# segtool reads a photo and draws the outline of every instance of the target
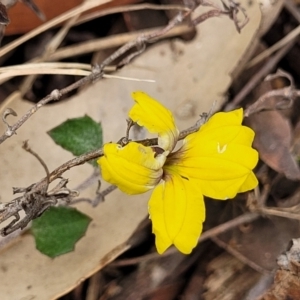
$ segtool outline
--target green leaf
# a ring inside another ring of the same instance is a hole
[[[84,117],[69,119],[58,126],[49,131],[48,133],[55,143],[59,145],[63,148],[69,151],[76,156],[86,153],[93,150],[99,149],[102,145],[102,129],[101,124],[97,123],[93,119],[86,115]],[[90,162],[95,166],[97,165],[95,160]]]
[[[51,207],[40,217],[34,220],[33,221],[31,231],[35,239],[37,249],[44,254],[52,258],[74,250],[76,242],[84,235],[91,220],[88,216],[73,208],[67,207]]]

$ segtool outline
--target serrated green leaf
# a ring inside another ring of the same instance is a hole
[[[44,254],[52,258],[74,250],[76,242],[84,235],[91,220],[88,216],[73,208],[67,207],[51,207],[40,217],[34,220],[33,221],[31,231],[35,239],[37,249]]]
[[[101,124],[97,123],[93,119],[86,115],[84,117],[69,119],[58,126],[49,131],[48,133],[55,143],[59,145],[65,149],[69,151],[74,155],[77,156],[102,147],[102,129]],[[97,166],[95,160],[90,162],[95,166]]]

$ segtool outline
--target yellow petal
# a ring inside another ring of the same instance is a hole
[[[192,134],[187,137],[183,146],[179,151],[171,154],[168,158],[164,168],[175,170],[184,177],[195,179],[201,187],[203,195],[213,198],[222,200],[235,197],[238,192],[244,192],[252,189],[256,187],[258,182],[252,171],[258,161],[258,154],[256,150],[251,147],[255,133],[250,128],[241,125],[242,119],[242,110],[240,109],[235,111],[227,113],[217,113],[197,132]]]
[[[102,176],[104,180],[114,185],[118,186],[119,189],[128,194],[138,194],[143,193],[155,187],[162,177],[162,170],[161,168],[165,160],[165,158],[162,154],[155,158],[153,150],[149,147],[146,147],[138,143],[132,142],[123,147],[118,144],[113,143],[105,144],[103,148],[104,155],[97,161],[101,168],[102,172]]]
[[[169,173],[164,181],[155,188],[149,202],[149,209],[150,217],[152,221],[153,231],[156,237],[156,245],[158,253],[162,254],[168,248],[173,244],[181,252],[188,255],[197,244],[200,235],[202,231],[202,224],[205,219],[205,209],[203,197],[196,183],[185,179],[174,173]]]
[[[151,97],[145,93],[140,91],[132,92],[132,96],[135,102],[135,104],[129,113],[129,117],[135,122],[141,126],[144,126],[149,132],[158,134],[158,145],[163,149],[170,152],[174,147],[178,139],[179,132],[176,126],[172,113],[166,108],[156,100]]]
[[[238,192],[240,193],[248,191],[252,189],[258,185],[258,181],[254,173],[252,171],[245,180],[243,184],[241,186]]]
[[[200,129],[202,131],[209,130],[225,126],[236,125],[241,125],[241,124],[243,120],[243,109],[241,108],[228,112],[219,112],[215,114],[211,117],[210,118],[207,123],[203,124]]]
[[[224,125],[220,127],[217,127],[209,129],[201,130],[201,129],[197,132],[190,135],[186,137],[186,142],[189,142],[189,147],[193,147],[194,143],[197,148],[202,146],[198,143],[201,139],[201,143],[205,143],[209,141],[215,141],[221,144],[220,145],[232,143],[233,144],[238,144],[247,146],[251,146],[254,139],[254,131],[250,128],[245,126],[239,125],[227,125],[229,126]]]

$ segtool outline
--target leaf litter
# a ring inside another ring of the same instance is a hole
[[[293,266],[297,264],[297,241],[293,240],[292,255],[288,251],[282,263],[276,264],[276,258],[287,249],[289,241],[299,236],[298,198],[299,160],[298,123],[299,107],[296,99],[292,99],[290,108],[278,110],[281,99],[272,99],[258,112],[251,113],[249,123],[256,132],[255,145],[261,154],[261,162],[256,171],[261,183],[255,194],[241,196],[233,201],[221,203],[209,202],[205,227],[206,241],[201,242],[191,256],[184,256],[171,250],[161,257],[155,253],[147,213],[147,195],[133,198],[116,191],[107,196],[105,202],[94,208],[83,202],[76,207],[92,218],[88,233],[76,246],[75,251],[52,260],[43,256],[35,248],[33,238],[26,232],[10,242],[1,241],[5,246],[1,251],[1,269],[0,276],[3,287],[1,293],[3,299],[25,299],[32,296],[41,299],[53,299],[70,292],[60,299],[173,299],[180,297],[191,299],[280,299],[281,295],[294,295],[299,287]],[[154,45],[124,68],[118,71],[118,77],[145,78],[155,80],[155,83],[121,81],[117,79],[102,80],[82,89],[67,100],[45,106],[19,129],[18,133],[1,145],[3,164],[1,171],[1,202],[12,200],[11,186],[27,186],[45,176],[43,169],[35,159],[22,151],[21,142],[29,138],[31,146],[47,163],[49,170],[53,170],[73,157],[52,142],[46,133],[69,118],[79,118],[86,114],[103,125],[103,142],[116,141],[124,134],[126,126],[126,115],[131,105],[130,92],[137,89],[147,91],[172,109],[181,128],[190,127],[197,119],[197,114],[210,111],[213,101],[218,100],[216,109],[227,105],[233,97],[223,97],[230,85],[235,85],[229,74],[234,74],[234,80],[242,76],[248,82],[247,71],[241,72],[253,52],[250,47],[261,42],[260,23],[276,24],[269,30],[274,33],[278,22],[289,22],[290,26],[295,25],[295,21],[287,21],[287,11],[276,17],[280,7],[263,4],[271,9],[261,17],[258,5],[244,2],[250,21],[239,35],[231,22],[224,17],[209,19],[197,27],[197,35],[184,33],[188,42],[178,39],[166,40]],[[57,74],[52,76],[27,77],[26,81],[15,80],[9,85],[1,87],[2,99],[22,85],[21,94],[16,92],[3,102],[1,109],[11,108],[21,116],[33,106],[22,98],[39,100],[46,87],[49,92],[71,82]],[[73,169],[66,174],[73,189],[86,183],[87,188],[80,190],[80,197],[94,199],[97,188],[97,179],[90,165],[82,165],[79,172]],[[72,27],[76,20],[64,26],[60,36],[52,31],[50,40],[55,50],[62,41],[68,45],[83,43],[91,37],[95,39],[98,33],[92,30],[88,33]],[[102,32],[103,36],[129,30],[143,29],[143,15],[126,12],[118,18],[112,17],[110,32]],[[289,72],[297,73],[298,56],[292,53],[297,44],[288,53],[283,51],[275,63],[271,56],[267,61],[273,62],[273,69],[284,65]],[[113,49],[90,49],[90,62],[106,58]],[[244,107],[256,101],[263,93],[254,85],[255,92],[241,102]],[[166,16],[160,13],[152,16],[154,25],[165,24]],[[47,43],[46,30],[41,37],[41,45]],[[15,116],[6,117],[7,124],[14,124]],[[283,55],[290,66],[278,63]],[[272,286],[272,272],[277,269],[275,281]],[[135,135],[143,139],[143,133],[136,130]],[[6,130],[5,124],[0,124],[1,132]],[[282,289],[277,291],[280,282],[284,282]],[[256,66],[254,74],[259,72],[261,66]],[[15,278],[19,278],[17,289],[14,283]],[[45,281],[51,287],[45,291]],[[253,214],[250,220],[248,210]]]

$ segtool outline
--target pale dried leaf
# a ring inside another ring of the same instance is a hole
[[[285,175],[288,179],[295,180],[300,180],[300,171],[297,163],[290,151],[291,141],[291,126],[288,120],[283,117],[278,111],[264,111],[251,115],[249,118],[250,125],[255,131],[254,147],[259,150],[260,157],[266,164],[276,171]]]

